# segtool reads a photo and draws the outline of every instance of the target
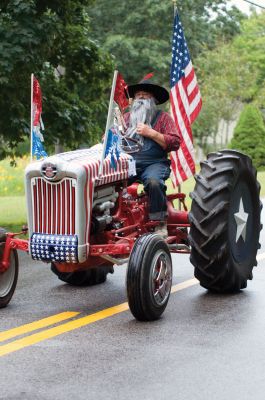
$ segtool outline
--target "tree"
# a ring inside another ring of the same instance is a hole
[[[113,54],[116,67],[122,72],[129,83],[135,83],[148,73],[154,71],[159,78],[159,82],[168,86],[171,57],[171,42],[173,15],[172,1],[148,0],[129,0],[121,2],[114,0],[97,0],[94,7],[90,9],[89,13],[93,30],[93,36],[106,51]],[[243,15],[233,9],[229,11],[219,6],[225,4],[225,0],[187,0],[179,3],[178,7],[192,59],[196,57],[204,48],[206,43],[208,48],[214,48],[218,36],[230,37],[239,32],[239,23]],[[213,19],[214,11],[216,18]],[[225,30],[228,25],[229,29]]]
[[[218,121],[223,120],[228,124],[236,118],[240,109],[244,103],[255,103],[261,109],[265,109],[265,72],[264,68],[265,62],[264,54],[265,50],[265,13],[258,15],[254,14],[248,19],[242,21],[241,32],[231,42],[226,42],[220,41],[215,49],[209,51],[207,48],[196,60],[197,69],[197,73],[203,100],[203,110],[197,121],[195,122],[193,131],[198,143],[202,143],[202,136],[204,136],[205,150],[207,149],[207,141],[209,137],[209,131],[217,133],[217,130],[212,129],[219,125],[213,118],[213,110],[215,110]],[[202,118],[212,124],[208,129],[201,130]]]
[[[256,168],[261,169],[265,169],[265,129],[261,113],[257,107],[251,104],[245,106],[241,114],[238,122],[234,132],[234,136],[230,144],[230,148],[236,149],[241,151],[245,153],[251,157]]]
[[[252,66],[247,63],[233,46],[233,43],[224,43],[220,42],[215,50],[210,51],[206,51],[197,58],[196,63],[198,65],[197,74],[203,101],[203,110],[193,126],[193,133],[197,143],[207,154],[210,137],[213,145],[213,149],[216,150],[216,142],[218,131],[219,121],[224,120],[227,126],[236,119],[240,108],[240,103],[253,96],[255,85],[250,85],[255,75]]]
[[[33,72],[39,80],[43,90],[43,117],[47,133],[45,137],[45,146],[52,145],[57,138],[65,145],[72,147],[84,142],[89,145],[96,141],[103,127],[103,119],[106,115],[108,96],[107,95],[113,68],[110,57],[101,50],[91,38],[88,14],[88,9],[92,2],[91,0],[69,0],[64,2],[57,0],[2,0],[0,7],[0,153],[0,158],[14,154],[18,143],[30,135],[29,121],[30,117],[30,74]],[[58,73],[63,70],[63,74]]]
[[[254,13],[251,18],[243,22],[242,27],[242,33],[234,40],[234,45],[238,52],[240,53],[244,63],[250,66],[254,73],[252,78],[248,84],[253,88],[252,96],[248,97],[248,101],[255,101],[260,108],[265,108],[264,87],[265,89],[265,12],[258,14]]]

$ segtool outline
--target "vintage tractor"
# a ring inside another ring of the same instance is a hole
[[[102,172],[99,178],[99,168],[102,150],[102,144],[91,148],[64,153],[30,164],[26,170],[26,190],[29,240],[18,239],[14,233],[0,232],[0,307],[7,306],[14,292],[18,276],[18,262],[17,249],[28,251],[32,259],[51,264],[51,268],[60,280],[72,285],[92,285],[104,282],[108,273],[113,273],[113,265],[127,264],[127,293],[130,310],[137,320],[155,320],[163,313],[169,299],[172,281],[172,266],[171,253],[190,253],[190,258],[195,270],[195,276],[203,287],[211,291],[222,293],[239,291],[247,286],[247,280],[252,278],[253,267],[257,265],[256,256],[259,245],[261,203],[259,199],[260,187],[256,179],[256,172],[249,157],[236,151],[226,150],[209,154],[207,160],[201,163],[201,171],[196,177],[195,190],[191,193],[192,205],[189,214],[185,202],[185,195],[181,193],[168,195],[168,236],[166,240],[153,232],[157,222],[148,220],[148,200],[146,194],[139,191],[139,184],[127,185],[132,157],[123,152],[114,171],[111,167],[109,159],[104,161]],[[182,204],[181,210],[174,207],[173,199]]]

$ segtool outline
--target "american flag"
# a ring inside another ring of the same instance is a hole
[[[171,153],[172,169],[172,179],[175,186],[183,182],[195,173],[195,158],[191,125],[198,115],[201,109],[202,103],[201,97],[195,74],[181,23],[177,11],[174,20],[174,24],[172,44],[172,59],[170,79],[170,83],[171,89],[170,94],[171,112],[181,137],[181,144],[179,150]]]

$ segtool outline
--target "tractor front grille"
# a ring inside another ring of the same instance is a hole
[[[76,225],[75,219],[76,211],[75,212],[76,204],[76,179],[66,178],[59,182],[49,182],[41,177],[31,179],[32,195],[33,223],[33,232],[40,233],[67,235],[75,235]]]

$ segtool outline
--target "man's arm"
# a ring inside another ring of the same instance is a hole
[[[155,141],[157,143],[165,150],[167,147],[166,141],[165,140],[164,135],[145,124],[141,123],[139,123],[136,130],[137,134],[138,134],[151,139]]]
[[[137,129],[137,133],[141,135],[149,138],[153,140],[161,146],[165,150],[168,152],[175,151],[179,148],[180,142],[180,137],[175,124],[173,120],[169,114],[163,111],[161,115],[158,119],[154,127],[154,129],[149,127],[148,125],[142,124],[138,124]]]

